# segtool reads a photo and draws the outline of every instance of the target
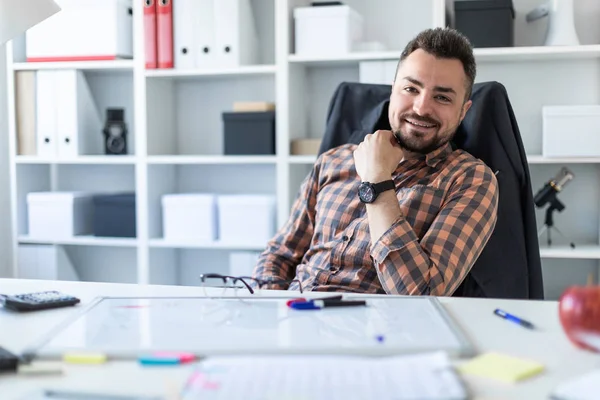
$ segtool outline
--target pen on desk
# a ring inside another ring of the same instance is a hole
[[[299,303],[305,303],[314,301],[309,299],[303,298],[299,298],[295,299],[289,300],[286,303],[289,308],[292,304]],[[317,300],[342,300],[343,295],[334,295],[332,296],[322,297]]]
[[[321,308],[334,307],[345,307],[362,306],[366,306],[366,301],[362,300],[344,300],[346,301],[340,300],[314,300],[314,305]]]
[[[509,320],[529,329],[535,329],[534,325],[532,323],[510,314],[502,310],[498,309],[497,308],[494,312],[496,315],[507,320]]]
[[[366,301],[354,301],[332,300],[311,300],[304,302],[296,302],[289,305],[290,308],[300,310],[318,310],[323,308],[334,307],[345,307],[366,306]]]

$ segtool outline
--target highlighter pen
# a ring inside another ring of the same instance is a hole
[[[529,329],[535,329],[534,325],[532,323],[510,314],[502,310],[498,309],[496,309],[493,313],[502,318],[509,320]]]

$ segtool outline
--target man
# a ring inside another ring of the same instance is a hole
[[[388,117],[393,131],[378,131],[368,135],[360,145],[348,144],[333,149],[320,156],[312,171],[303,183],[289,220],[269,243],[259,259],[253,274],[255,279],[280,281],[269,285],[270,289],[298,289],[298,280],[305,290],[447,296],[454,293],[470,270],[490,237],[496,223],[498,192],[496,177],[485,164],[462,150],[453,150],[449,143],[471,105],[470,96],[476,73],[476,67],[471,45],[465,37],[450,28],[423,31],[408,43],[400,58],[390,97]]]

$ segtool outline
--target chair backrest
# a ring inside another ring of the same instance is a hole
[[[483,82],[474,85],[471,98],[473,104],[457,131],[453,141],[454,147],[462,149],[485,162],[496,174],[499,185],[498,221],[489,241],[464,282],[454,294],[456,296],[537,299],[543,298],[543,283],[532,189],[527,160],[517,123],[505,87],[497,82]],[[329,105],[325,132],[319,153],[346,143],[360,143],[366,134],[382,129],[390,129],[387,113],[392,85],[367,84],[352,82],[342,82],[336,90]]]

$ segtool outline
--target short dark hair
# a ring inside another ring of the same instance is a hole
[[[473,48],[468,38],[456,30],[451,28],[434,28],[422,31],[408,43],[402,53],[396,69],[396,75],[401,64],[407,57],[417,49],[421,49],[438,58],[451,59],[458,59],[462,64],[467,78],[466,87],[466,93],[465,102],[470,98],[476,75],[476,64],[473,52]]]

